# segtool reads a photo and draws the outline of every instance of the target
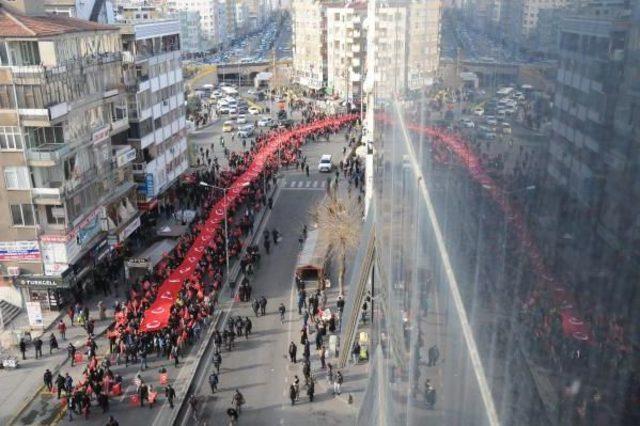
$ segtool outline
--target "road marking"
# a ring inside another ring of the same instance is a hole
[[[311,181],[307,181],[305,187],[308,188],[311,186]]]

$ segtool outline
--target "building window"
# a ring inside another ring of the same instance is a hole
[[[23,148],[22,139],[20,132],[20,128],[13,126],[0,126],[0,150],[20,150]]]
[[[9,190],[24,190],[30,188],[29,181],[29,172],[27,167],[20,166],[22,167],[5,167],[4,172],[5,188]]]
[[[10,205],[12,217],[12,222],[13,226],[35,226],[35,219],[33,206],[30,204],[12,204]]]
[[[46,213],[47,223],[51,225],[65,225],[65,216],[63,207],[59,207],[47,205],[45,209]]]

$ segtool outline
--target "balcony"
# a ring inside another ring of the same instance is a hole
[[[61,187],[45,188],[32,188],[32,192],[33,196],[34,204],[41,205],[62,205],[63,200],[64,191],[63,193],[62,183],[58,183]],[[51,182],[50,184],[55,185],[56,183]]]
[[[36,148],[31,148],[27,150],[27,157],[30,166],[43,167],[52,167],[60,163],[61,159],[73,151],[75,147],[71,144],[63,143],[55,144],[51,143],[42,145]]]

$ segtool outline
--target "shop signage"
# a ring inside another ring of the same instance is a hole
[[[42,311],[40,302],[26,302],[26,307],[29,323],[31,327],[43,327],[43,322]]]
[[[123,153],[118,155],[116,159],[117,168],[118,167],[120,167],[132,161],[136,158],[136,151],[134,148],[130,148],[130,149]]]
[[[19,283],[24,286],[52,287],[57,287],[60,280],[53,278],[47,278],[49,279],[41,278],[19,278]]]
[[[45,275],[50,276],[60,276],[63,272],[67,270],[68,266],[67,264],[59,263],[45,263],[44,265],[44,269]]]
[[[75,279],[75,276],[72,272],[72,268],[66,268],[61,274],[61,276],[22,276],[17,278],[17,284],[24,287],[47,288],[70,288]]]
[[[92,136],[92,142],[95,144],[100,142],[108,138],[110,130],[109,126],[106,126],[94,132]]]
[[[119,241],[123,241],[131,235],[141,224],[141,220],[139,216],[138,216],[122,230],[119,234]]]
[[[41,259],[41,255],[40,248],[37,241],[2,241],[0,244],[0,261],[36,261]]]

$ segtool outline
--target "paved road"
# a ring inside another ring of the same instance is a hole
[[[255,296],[264,295],[269,300],[266,316],[255,318],[249,303],[240,303],[232,314],[251,317],[253,324],[253,335],[247,340],[241,340],[232,352],[224,352],[220,378],[220,392],[212,396],[207,383],[196,392],[206,400],[204,418],[220,418],[229,406],[235,389],[240,389],[247,402],[240,419],[242,424],[294,425],[303,422],[310,425],[339,424],[353,424],[355,411],[342,400],[325,393],[320,393],[320,387],[316,386],[318,393],[312,404],[304,394],[296,406],[291,406],[288,397],[288,387],[295,374],[302,378],[301,364],[290,364],[287,358],[287,347],[290,340],[299,343],[298,331],[302,321],[294,306],[294,294],[293,275],[299,250],[297,235],[303,224],[310,225],[308,212],[325,194],[321,187],[301,185],[301,182],[324,183],[324,177],[314,173],[309,177],[292,171],[285,178],[267,225],[268,229],[278,228],[284,237],[270,255],[264,257],[261,267],[252,282]],[[287,307],[287,320],[283,326],[280,322],[277,307],[282,301]],[[296,191],[289,191],[293,183],[296,183]],[[325,380],[324,375],[319,375],[318,380]]]

